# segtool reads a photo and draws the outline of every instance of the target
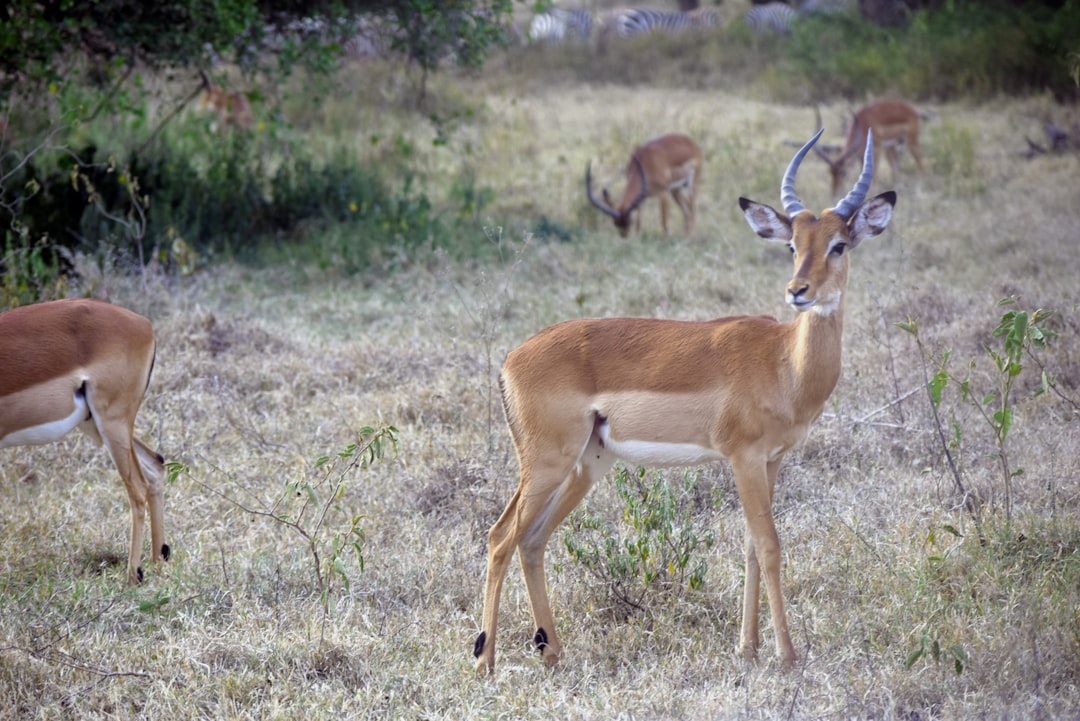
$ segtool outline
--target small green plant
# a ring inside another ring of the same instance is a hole
[[[1000,341],[1000,349],[984,343],[983,348],[993,365],[990,381],[994,387],[986,392],[979,392],[979,381],[975,376],[976,362],[973,358],[968,364],[966,374],[962,376],[951,371],[951,351],[945,351],[936,357],[919,335],[918,322],[911,319],[896,325],[914,336],[924,362],[924,375],[938,433],[951,472],[969,510],[975,510],[953,452],[960,447],[964,430],[955,416],[950,420],[951,434],[946,434],[939,414],[944,390],[951,384],[959,389],[961,402],[974,408],[992,432],[994,441],[994,455],[1000,469],[1004,491],[1006,520],[1012,520],[1012,484],[1014,479],[1023,474],[1023,468],[1015,466],[1010,459],[1008,441],[1014,421],[1015,393],[1026,358],[1032,358],[1041,369],[1041,381],[1035,395],[1043,394],[1056,385],[1037,357],[1035,352],[1045,349],[1058,334],[1045,324],[1054,315],[1053,311],[1012,309],[1003,314],[991,337]],[[999,301],[998,306],[1015,306],[1017,298],[1008,297]],[[932,377],[927,376],[927,363],[934,363],[938,368]]]
[[[917,584],[918,593],[910,605],[924,616],[916,631],[919,639],[918,644],[909,653],[904,664],[904,669],[909,670],[922,658],[929,658],[938,664],[951,661],[956,674],[962,674],[968,655],[961,644],[947,639],[955,630],[940,622],[947,611],[955,610],[955,599],[941,588],[948,586],[946,568],[953,554],[964,543],[964,537],[953,525],[946,523],[933,526],[927,532],[926,543],[929,553]]]
[[[690,472],[684,474],[681,487],[671,485],[660,470],[649,473],[642,467],[633,472],[620,465],[615,480],[615,488],[624,505],[624,519],[629,527],[629,534],[619,534],[601,517],[583,508],[574,512],[563,535],[563,542],[573,563],[583,567],[604,584],[610,597],[624,613],[644,609],[646,596],[655,592],[675,594],[685,589],[698,590],[704,587],[707,564],[701,554],[713,546],[714,536],[711,530],[702,531],[695,523],[687,500],[697,488],[698,476]]]
[[[905,662],[905,669],[910,670],[919,659],[926,657],[931,658],[935,663],[952,662],[955,673],[959,675],[963,672],[967,659],[967,655],[963,647],[959,644],[943,645],[937,637],[931,637],[928,632],[921,635],[919,645],[909,654]]]
[[[199,483],[205,488],[222,497],[246,513],[267,517],[291,531],[304,543],[312,561],[312,567],[322,606],[324,622],[330,615],[331,580],[338,577],[347,591],[350,585],[348,559],[352,557],[359,572],[363,573],[365,562],[363,516],[352,513],[342,502],[352,472],[367,468],[397,450],[398,430],[392,424],[378,427],[366,426],[358,430],[358,440],[332,455],[324,455],[315,460],[311,477],[286,481],[283,489],[268,507],[253,508],[208,485]],[[169,478],[171,482],[182,470],[170,465]]]

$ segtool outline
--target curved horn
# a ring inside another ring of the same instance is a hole
[[[872,130],[868,130],[866,146],[864,154],[862,173],[852,189],[832,210],[846,221],[850,219],[863,202],[870,187],[874,171]]]
[[[586,187],[588,199],[594,206],[613,218],[618,218],[620,214],[605,204],[597,200],[593,193],[591,185],[591,162],[587,165],[586,178]]]
[[[810,149],[814,145],[824,132],[822,127],[795,155],[789,164],[781,184],[781,200],[785,213],[790,218],[806,209],[797,195],[794,188],[796,174],[803,159]]]

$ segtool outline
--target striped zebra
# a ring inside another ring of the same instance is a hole
[[[668,12],[649,9],[632,8],[614,11],[605,18],[601,31],[602,35],[625,39],[656,32],[675,32],[713,26],[719,24],[721,20],[720,12],[712,8],[701,8],[688,12]]]
[[[791,34],[793,25],[799,16],[799,12],[783,2],[770,2],[765,4],[755,5],[748,10],[745,16],[745,20],[755,34],[759,35],[776,34],[786,35]]]
[[[586,40],[590,37],[592,29],[592,16],[587,10],[579,9],[562,9],[556,8],[548,12],[535,15],[532,19],[528,33],[529,42],[541,42],[551,44],[558,44],[566,40]]]

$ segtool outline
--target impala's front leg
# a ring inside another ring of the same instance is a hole
[[[747,660],[755,661],[760,643],[759,620],[760,578],[763,573],[768,596],[778,655],[784,668],[790,668],[795,664],[796,657],[787,622],[780,580],[781,549],[771,509],[775,480],[780,463],[779,459],[766,463],[756,458],[732,460],[738,492],[746,519],[747,528],[745,549],[746,571],[741,638],[742,651]]]
[[[753,535],[747,522],[744,545],[745,567],[744,594],[741,629],[740,634],[740,646],[742,654],[746,661],[753,662],[757,660],[760,643],[759,617],[760,603],[760,569],[755,552]]]

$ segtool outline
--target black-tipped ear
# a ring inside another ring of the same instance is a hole
[[[897,196],[894,191],[887,191],[865,202],[857,209],[849,222],[850,234],[849,244],[853,249],[863,240],[880,235],[886,228],[891,220],[893,211]]]
[[[881,193],[876,197],[888,203],[894,208],[897,200],[897,193],[892,190]]]
[[[739,203],[750,227],[761,237],[771,241],[789,241],[793,236],[790,220],[769,206],[740,196]]]

